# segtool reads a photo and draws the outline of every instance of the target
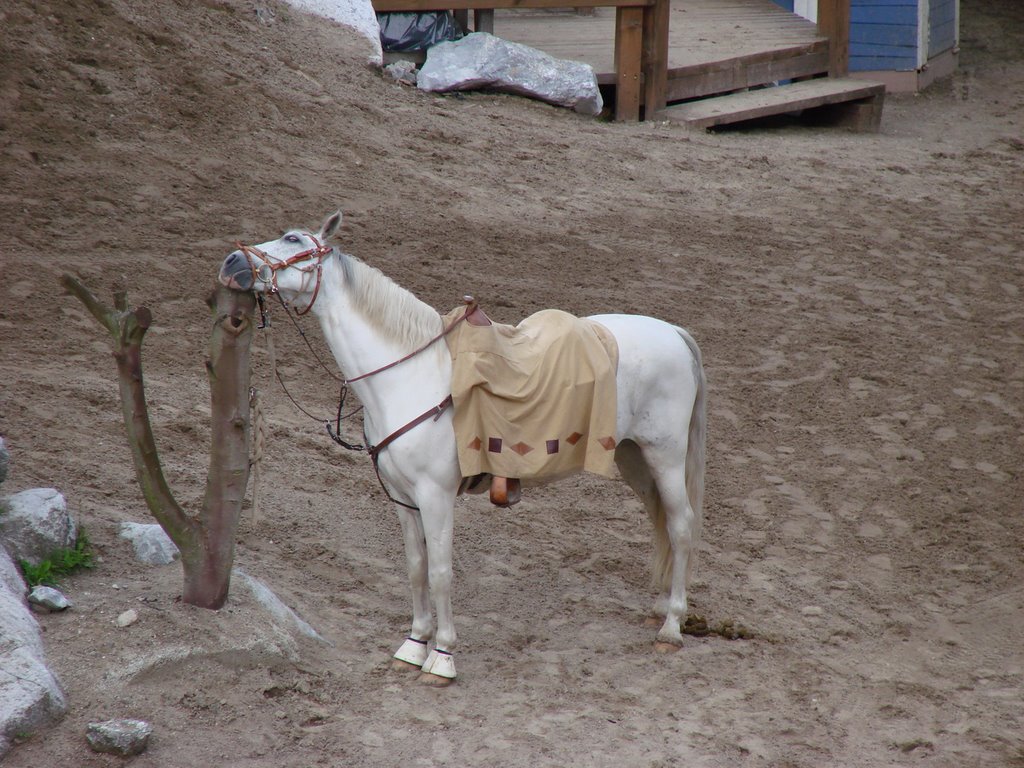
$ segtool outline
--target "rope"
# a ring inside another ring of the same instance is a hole
[[[250,388],[250,404],[252,411],[252,418],[253,452],[251,464],[253,479],[253,491],[251,517],[254,528],[258,526],[259,520],[261,489],[261,468],[266,446],[266,432],[265,421],[261,398],[258,391],[254,388]]]

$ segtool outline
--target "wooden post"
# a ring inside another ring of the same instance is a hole
[[[644,9],[640,6],[620,7],[616,7],[616,25],[614,55],[616,74],[616,100],[615,119],[619,121],[638,121],[640,112],[640,99],[643,49]]]
[[[474,31],[494,34],[494,9],[474,9]]]
[[[844,77],[848,72],[850,21],[850,0],[818,0],[818,18],[817,22],[819,33],[829,38],[829,77]]]
[[[644,81],[644,120],[652,120],[666,105],[667,74],[668,64],[668,44],[670,0],[655,0],[654,5],[643,7],[643,34],[642,69]]]

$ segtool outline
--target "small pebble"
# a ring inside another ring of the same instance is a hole
[[[88,724],[86,736],[90,747],[93,751],[113,754],[125,757],[136,755],[144,751],[148,745],[148,741],[152,733],[152,727],[148,722],[134,719],[120,719]]]
[[[127,627],[137,622],[139,618],[138,613],[133,609],[129,609],[119,615],[115,621],[115,625],[121,628]]]
[[[40,585],[33,588],[27,598],[33,609],[45,612],[56,612],[65,610],[71,606],[71,602],[59,590],[46,586]]]
[[[801,614],[808,616],[819,616],[823,615],[823,608],[816,606],[806,606],[801,609]]]

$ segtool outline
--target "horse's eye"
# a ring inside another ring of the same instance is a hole
[[[291,243],[297,243],[301,242],[300,238],[294,234],[290,234],[285,237],[285,241]]]

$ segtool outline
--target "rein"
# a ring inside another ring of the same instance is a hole
[[[239,248],[249,260],[255,278],[270,286],[269,292],[277,296],[286,314],[319,364],[333,378],[341,384],[337,413],[333,429],[330,420],[319,419],[307,410],[290,394],[278,370],[270,336],[267,337],[274,374],[288,398],[306,416],[325,425],[326,431],[333,441],[347,450],[367,453],[370,457],[381,488],[391,502],[418,512],[419,508],[395,498],[387,488],[379,469],[379,454],[393,441],[430,419],[437,421],[445,410],[454,403],[450,393],[439,403],[388,435],[375,445],[350,444],[341,437],[341,421],[358,413],[362,406],[344,417],[342,414],[350,383],[361,381],[398,366],[426,350],[447,336],[463,321],[467,320],[476,308],[476,303],[469,299],[464,313],[427,342],[401,358],[375,369],[351,378],[340,378],[323,363],[278,290],[276,276],[278,271],[315,258],[317,263],[299,270],[309,273],[315,266],[317,279],[312,298],[303,310],[294,309],[296,316],[303,316],[311,310],[316,300],[321,283],[323,258],[332,252],[333,248],[322,245],[310,235],[317,247],[295,255],[284,261],[274,262],[258,248],[238,243]],[[261,294],[257,294],[261,315],[261,329],[270,328],[269,311],[265,306]],[[257,268],[252,256],[256,257],[262,262]]]

